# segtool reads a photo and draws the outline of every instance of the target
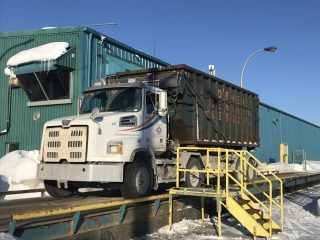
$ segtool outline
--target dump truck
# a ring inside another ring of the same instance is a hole
[[[65,197],[76,193],[79,188],[91,186],[92,187],[120,188],[122,196],[126,198],[136,198],[149,195],[152,191],[158,189],[160,184],[176,182],[176,167],[177,147],[182,146],[207,147],[220,147],[238,149],[253,149],[259,145],[259,123],[258,108],[259,100],[258,95],[211,75],[185,65],[175,65],[163,68],[133,71],[126,71],[105,79],[85,91],[79,105],[79,114],[49,121],[44,126],[40,154],[40,162],[37,175],[39,179],[43,179],[46,190],[52,197]],[[180,151],[179,162],[181,168],[200,169],[204,168],[204,157],[206,152],[199,150],[191,151]],[[180,179],[188,187],[200,187],[203,183],[203,174],[186,172]],[[237,163],[237,156],[229,161],[230,169],[239,167]],[[217,157],[213,154],[210,158],[213,167]]]

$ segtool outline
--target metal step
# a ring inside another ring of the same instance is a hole
[[[242,206],[250,202],[252,200],[248,200],[241,198],[239,195],[237,199],[235,199],[238,204]]]
[[[250,209],[245,209],[250,215],[257,214],[260,216],[262,216],[260,215],[264,212],[263,211],[259,209],[249,208]]]

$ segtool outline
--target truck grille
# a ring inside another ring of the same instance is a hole
[[[87,133],[87,126],[73,126],[69,128],[55,127],[50,128],[46,128],[45,135],[43,153],[43,160],[46,162],[58,162],[61,160],[65,160],[69,162],[86,162]]]

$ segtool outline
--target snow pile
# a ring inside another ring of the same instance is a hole
[[[285,173],[300,172],[304,172],[303,165],[297,164],[287,164],[279,162],[277,163],[272,163],[265,165],[272,171],[278,171],[280,173]],[[261,171],[266,171],[261,167],[257,168]]]
[[[307,160],[306,163],[306,171],[309,172],[315,173],[320,172],[320,161],[313,161]]]
[[[8,191],[12,191],[34,189],[38,189],[43,188],[43,181],[37,180],[36,178],[39,150],[30,151],[26,151],[18,150],[9,153],[0,159],[0,192]],[[5,196],[5,200],[21,198],[40,197],[42,193],[17,194]]]
[[[279,162],[277,163],[272,163],[265,165],[272,171],[277,171],[280,173],[286,173],[301,172],[316,173],[320,173],[320,161],[315,161],[307,160],[305,164],[304,163],[300,164],[287,164]],[[263,171],[265,170],[261,167],[257,168],[261,171]]]
[[[15,237],[10,234],[2,232],[2,234],[0,231],[0,239],[3,240],[14,240],[19,239]]]
[[[7,65],[8,67],[17,66],[23,64],[34,62],[42,62],[54,60],[61,56],[63,54],[67,52],[67,48],[69,47],[69,43],[65,42],[54,42],[46,44],[37,47],[22,51],[13,56],[8,60]],[[8,73],[8,70],[4,72]]]
[[[179,240],[200,240],[223,239],[235,239],[233,240],[242,239],[247,239],[239,229],[240,224],[234,223],[238,227],[230,229],[226,224],[222,223],[222,227],[223,231],[222,237],[218,237],[214,225],[213,220],[209,218],[205,218],[203,224],[200,219],[196,220],[189,220],[185,219],[180,222],[174,223],[170,232],[169,226],[165,226],[161,228],[155,233],[149,234],[139,238],[135,238],[135,240],[142,240],[146,239],[151,240],[149,239],[162,240],[172,239]],[[214,219],[215,224],[217,221],[217,219]]]

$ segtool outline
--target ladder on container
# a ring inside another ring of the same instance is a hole
[[[177,151],[176,170],[176,187],[169,190],[169,228],[172,229],[172,201],[173,195],[177,195],[196,196],[201,197],[201,204],[202,222],[204,218],[204,197],[212,197],[216,199],[218,218],[217,228],[218,236],[221,236],[221,206],[223,206],[255,237],[271,237],[274,233],[283,231],[284,220],[283,211],[283,189],[282,180],[249,152],[245,150],[238,150],[219,148],[178,147]],[[204,163],[204,169],[200,170],[181,168],[179,158],[181,151],[206,151],[206,157]],[[202,188],[186,188],[180,186],[180,177],[182,173],[186,175],[186,172],[204,174],[206,187]],[[230,156],[236,157],[240,163],[240,168],[236,170],[229,169]],[[259,183],[249,180],[246,173],[249,168],[257,174],[260,179]],[[216,168],[211,168],[210,156],[215,155],[217,160]],[[215,176],[217,180],[216,186],[210,186],[210,177]],[[275,219],[275,211],[279,212],[280,219]],[[277,200],[274,199],[276,191],[279,191]],[[220,167],[223,160],[225,168]],[[222,175],[225,182],[222,185]],[[238,179],[234,176],[238,174]]]

